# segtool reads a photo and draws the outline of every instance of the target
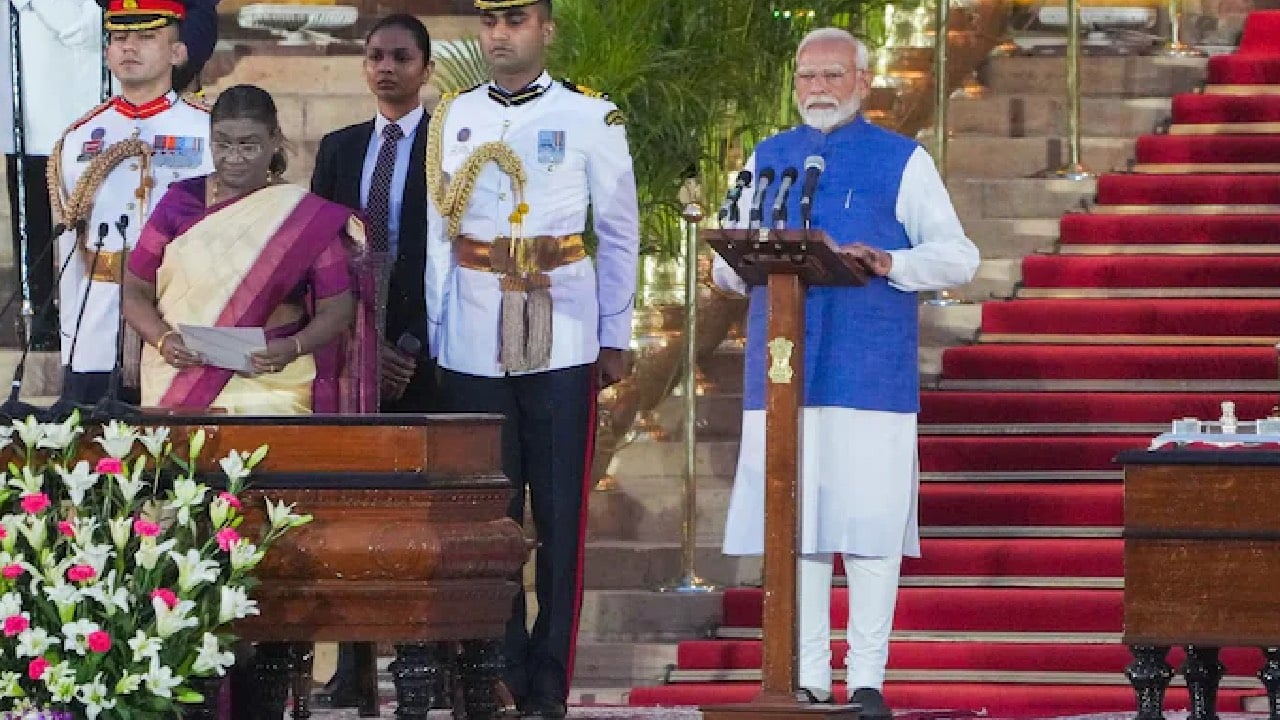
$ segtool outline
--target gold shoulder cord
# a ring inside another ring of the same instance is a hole
[[[442,164],[443,133],[448,109],[455,97],[445,97],[438,105],[430,123],[426,156],[426,170],[429,190],[442,216],[448,219],[448,237],[453,238],[459,235],[462,217],[470,201],[478,177],[486,163],[493,162],[510,178],[516,199],[516,210],[511,214],[512,238],[522,235],[519,231],[528,208],[525,202],[525,189],[527,177],[522,161],[507,144],[495,141],[482,144],[464,161],[451,181],[445,180]]]
[[[69,229],[90,217],[96,194],[109,174],[122,162],[130,158],[139,158],[139,184],[134,194],[139,203],[139,222],[145,221],[150,191],[154,183],[150,171],[150,166],[153,149],[145,142],[134,137],[113,144],[90,162],[78,180],[69,197],[63,197],[61,154],[63,141],[59,140],[50,159],[48,178],[51,203],[62,224]]]

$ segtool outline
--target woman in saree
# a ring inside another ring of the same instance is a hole
[[[271,95],[256,86],[239,85],[222,92],[211,112],[211,147],[215,173],[173,184],[155,209],[129,259],[125,282],[124,315],[146,344],[141,359],[142,405],[198,411],[213,408],[234,414],[271,415],[367,411],[376,391],[371,341],[361,337],[371,325],[370,284],[355,267],[363,249],[363,232],[349,209],[278,180],[285,167],[284,139]],[[179,325],[264,328],[267,346],[251,355],[251,369],[239,372],[208,365],[186,345]]]

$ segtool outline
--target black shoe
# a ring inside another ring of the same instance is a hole
[[[892,712],[886,704],[880,691],[872,688],[857,688],[852,694],[850,698],[851,703],[860,705],[859,717],[871,720],[887,720],[893,717]]]
[[[829,691],[822,691],[805,687],[801,687],[796,692],[796,701],[805,704],[834,704],[834,695]]]
[[[542,718],[554,720],[559,720],[567,716],[567,705],[561,701],[537,698],[530,698],[520,705],[521,716],[525,718]]]

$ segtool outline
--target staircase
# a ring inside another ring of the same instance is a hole
[[[1122,643],[1122,472],[1111,460],[1122,449],[1142,447],[1175,416],[1218,417],[1220,400],[1235,400],[1240,418],[1265,417],[1274,402],[1276,361],[1270,345],[1280,333],[1280,280],[1272,270],[1280,222],[1280,74],[1278,13],[1255,13],[1237,55],[1212,59],[1204,92],[1191,92],[1204,78],[1206,62],[1132,58],[1085,58],[1085,163],[1103,174],[1095,184],[1024,177],[1065,163],[1063,100],[1042,92],[1062,87],[1060,58],[995,58],[988,70],[990,98],[955,102],[950,187],[965,227],[983,250],[984,264],[975,283],[962,291],[983,305],[926,308],[923,337],[937,346],[973,327],[972,344],[923,352],[922,371],[930,381],[920,417],[922,559],[905,562],[885,695],[897,708],[954,708],[1007,716],[1133,710],[1136,704],[1122,672],[1130,659]],[[749,700],[759,684],[761,590],[740,584],[759,568],[714,555],[733,467],[736,397],[703,398],[708,424],[725,434],[706,437],[700,448],[705,574],[730,582],[714,613],[704,604],[710,637],[678,643],[674,668],[660,685],[634,688],[628,699],[634,705],[675,705]],[[1234,649],[1222,653],[1227,669],[1218,709],[1240,710],[1246,697],[1261,695],[1258,650]],[[668,499],[631,497],[627,502],[656,515],[636,523],[649,543],[678,536],[668,519],[676,488],[667,484]],[[840,587],[833,590],[832,627],[844,628],[849,595]],[[1186,689],[1175,685],[1166,696],[1170,708],[1187,707]],[[617,472],[624,493],[650,490],[633,476]],[[1172,111],[1167,134],[1134,136],[1162,125]],[[835,638],[832,658],[844,658],[844,643]]]

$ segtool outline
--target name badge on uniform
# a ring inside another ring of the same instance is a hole
[[[91,139],[84,142],[77,158],[77,162],[86,162],[100,155],[104,148],[105,129],[101,128],[95,128],[91,134]]]
[[[541,164],[554,165],[561,164],[565,160],[566,152],[566,133],[562,130],[539,130],[537,162]]]
[[[202,137],[190,136],[156,135],[153,142],[153,162],[156,166],[174,168],[196,168],[202,163],[204,141]]]

